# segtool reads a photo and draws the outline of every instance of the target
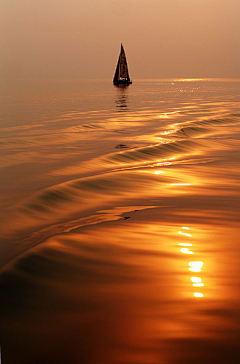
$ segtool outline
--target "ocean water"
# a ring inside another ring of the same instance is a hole
[[[240,363],[240,185],[240,80],[206,79],[170,79],[164,80],[137,80],[129,87],[114,87],[109,80],[83,81],[52,80],[38,81],[3,81],[1,87],[0,147],[1,151],[1,236],[0,240],[1,338],[2,363],[6,364],[25,363],[139,364],[206,363]]]

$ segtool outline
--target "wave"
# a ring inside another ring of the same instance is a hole
[[[161,133],[163,142],[145,147],[120,150],[102,157],[92,159],[86,163],[81,163],[79,170],[81,177],[51,187],[41,191],[22,203],[15,211],[11,211],[5,226],[5,236],[10,239],[16,239],[23,240],[30,236],[31,243],[38,242],[50,235],[85,224],[99,223],[106,220],[106,215],[97,213],[98,210],[108,209],[109,211],[117,206],[129,204],[136,206],[144,204],[151,198],[172,196],[172,191],[167,187],[173,182],[181,183],[191,182],[189,175],[169,169],[170,164],[176,167],[184,164],[184,160],[190,161],[191,165],[213,162],[214,158],[209,158],[208,151],[214,146],[209,141],[207,135],[215,135],[223,133],[223,126],[235,125],[239,119],[239,114],[226,117],[203,120],[198,120],[174,125],[174,129],[169,129],[169,133]],[[168,168],[168,174],[154,175],[155,167],[162,168]],[[119,215],[110,213],[112,219],[119,218]],[[95,175],[83,177],[87,171]],[[70,175],[69,171],[65,169],[65,173]],[[76,169],[74,165],[74,172],[76,175]],[[25,235],[20,232],[25,231]],[[206,160],[204,163],[204,155]]]

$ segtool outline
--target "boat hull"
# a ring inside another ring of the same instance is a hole
[[[124,85],[127,86],[133,83],[131,82],[133,81],[123,80],[119,80],[117,81],[113,81],[113,84],[116,86]]]

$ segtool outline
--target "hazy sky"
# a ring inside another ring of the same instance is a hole
[[[0,61],[0,78],[112,78],[116,65],[121,41],[125,47],[131,78],[159,78],[184,77],[188,78],[215,77],[240,78],[240,0],[1,0],[0,7],[1,38],[0,43],[1,54]]]

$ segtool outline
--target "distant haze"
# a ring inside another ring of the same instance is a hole
[[[116,65],[121,42],[125,47],[131,78],[196,78],[207,77],[240,78],[240,0],[1,0],[0,9],[1,38],[0,43],[1,54],[0,61],[0,78],[112,78]]]

